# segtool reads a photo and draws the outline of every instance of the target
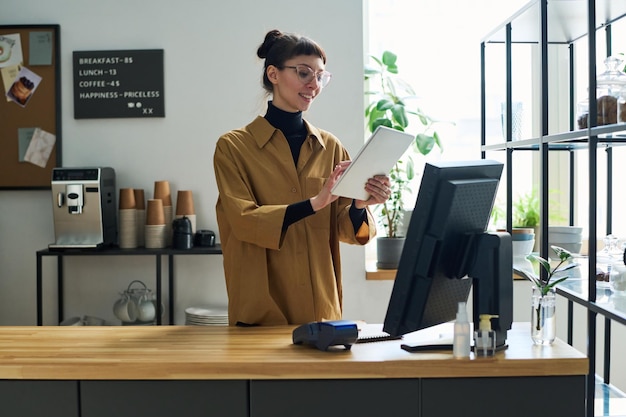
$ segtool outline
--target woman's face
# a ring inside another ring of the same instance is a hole
[[[267,71],[268,79],[273,83],[273,104],[280,109],[289,112],[305,111],[309,109],[313,101],[322,90],[322,86],[318,80],[318,74],[325,70],[324,64],[321,58],[315,55],[299,55],[286,61],[281,69],[274,66],[268,66]],[[316,75],[311,77],[309,72],[309,78],[313,78],[308,82],[304,81],[308,71],[313,70]]]

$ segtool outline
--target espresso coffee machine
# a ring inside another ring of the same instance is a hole
[[[109,167],[65,168],[53,168],[51,184],[54,226],[55,232],[55,242],[49,245],[49,249],[84,248],[97,248],[105,246],[112,246],[117,244],[117,214],[115,172]]]

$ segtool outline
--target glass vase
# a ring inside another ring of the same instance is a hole
[[[532,287],[531,310],[531,336],[534,344],[539,345],[551,345],[556,338],[556,294],[554,289],[551,289],[543,296],[541,289],[534,286]]]

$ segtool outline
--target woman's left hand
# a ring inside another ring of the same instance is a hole
[[[370,178],[366,184],[365,189],[369,194],[369,198],[366,200],[355,200],[355,207],[361,209],[369,205],[381,204],[388,200],[391,194],[390,181],[389,177],[380,175]]]

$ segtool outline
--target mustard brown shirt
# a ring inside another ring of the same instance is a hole
[[[308,132],[295,167],[289,144],[284,135],[264,118],[260,116],[244,128],[227,132],[217,142],[214,157],[214,165],[219,194],[216,211],[224,260],[224,266],[229,303],[229,323],[260,324],[267,325],[298,324],[325,319],[341,319],[342,291],[340,253],[340,242],[363,245],[375,236],[376,231],[371,213],[366,209],[367,217],[356,233],[349,215],[352,199],[341,198],[316,213],[290,225],[286,230],[282,228],[287,206],[310,198],[318,194],[327,178],[339,162],[350,159],[348,153],[334,135],[305,123]]]

